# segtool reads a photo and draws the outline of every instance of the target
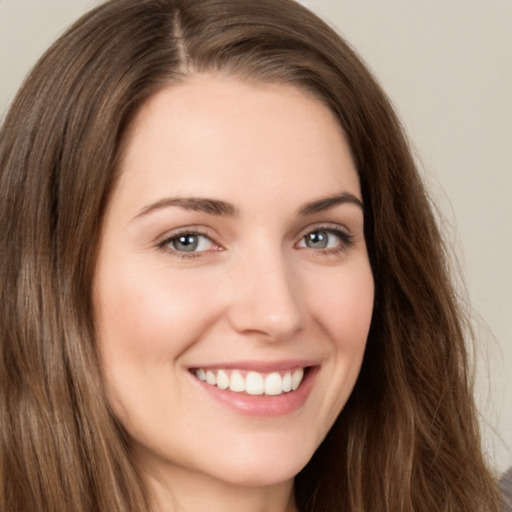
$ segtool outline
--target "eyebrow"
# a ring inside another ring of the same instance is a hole
[[[135,218],[138,218],[146,215],[156,210],[169,207],[179,207],[188,210],[198,211],[217,216],[235,216],[237,213],[237,208],[233,205],[224,201],[205,198],[191,198],[173,197],[171,198],[165,198],[160,200],[145,207],[137,214]]]
[[[299,209],[298,214],[300,216],[308,216],[334,207],[343,204],[352,204],[357,206],[363,210],[363,204],[361,200],[351,193],[347,192],[336,195],[327,197],[317,200],[308,203]]]
[[[178,207],[187,210],[198,211],[217,216],[224,216],[233,217],[238,214],[238,210],[233,204],[220,200],[205,198],[195,198],[172,197],[159,200],[143,208],[134,218],[139,218],[157,210],[170,207]],[[363,209],[363,202],[351,193],[345,192],[340,194],[323,198],[307,203],[297,211],[299,216],[308,216],[334,207],[343,204],[353,204]]]

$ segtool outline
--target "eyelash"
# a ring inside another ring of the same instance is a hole
[[[319,249],[309,248],[320,256],[335,255],[348,250],[354,243],[354,235],[340,229],[329,226],[320,225],[303,232],[299,241],[295,246],[304,241],[306,237],[315,233],[323,232],[337,237],[341,242],[334,247]],[[204,253],[210,251],[193,251],[189,252],[181,251],[169,247],[169,245],[176,241],[181,237],[187,236],[204,237],[208,239],[213,246],[220,247],[209,234],[197,228],[192,227],[170,235],[156,244],[158,248],[182,259],[191,259],[201,257]],[[299,249],[308,249],[306,246]]]

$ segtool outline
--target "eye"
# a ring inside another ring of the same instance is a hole
[[[159,244],[160,247],[167,248],[180,253],[195,253],[212,250],[216,248],[216,246],[212,240],[207,236],[203,234],[190,232],[191,233],[182,233],[168,238]]]
[[[347,248],[351,243],[352,236],[340,230],[329,228],[319,228],[305,234],[297,245],[300,248],[305,248],[317,250],[334,250]]]

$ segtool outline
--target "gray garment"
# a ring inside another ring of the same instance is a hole
[[[499,486],[503,496],[504,500],[502,512],[512,512],[512,467],[505,474],[500,481]]]

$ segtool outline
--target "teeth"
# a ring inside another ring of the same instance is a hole
[[[237,372],[235,372],[231,375],[229,388],[231,391],[238,392],[244,392],[245,390],[245,381],[241,374]]]
[[[246,392],[251,395],[259,395],[263,394],[264,390],[264,381],[262,375],[256,372],[248,372],[245,382]]]
[[[282,384],[282,379],[279,373],[275,372],[268,375],[265,380],[265,394],[270,395],[277,395],[281,394],[284,390]]]
[[[292,390],[296,390],[300,384],[302,380],[304,375],[304,371],[302,368],[298,368],[298,369],[294,371],[292,378]]]
[[[264,374],[253,371],[248,372],[244,377],[240,371],[212,370],[196,369],[195,374],[199,380],[223,390],[228,389],[235,392],[245,392],[250,395],[265,395],[274,396],[289,392],[297,389],[302,381],[304,376],[304,368],[298,368],[293,371],[289,371],[284,373],[274,372],[268,374]]]
[[[219,370],[217,374],[216,383],[217,381],[217,387],[221,389],[226,389],[230,386],[230,381],[229,377],[224,371],[220,370]]]
[[[282,388],[284,392],[288,392],[291,391],[292,387],[292,377],[290,373],[286,373],[282,379]]]

